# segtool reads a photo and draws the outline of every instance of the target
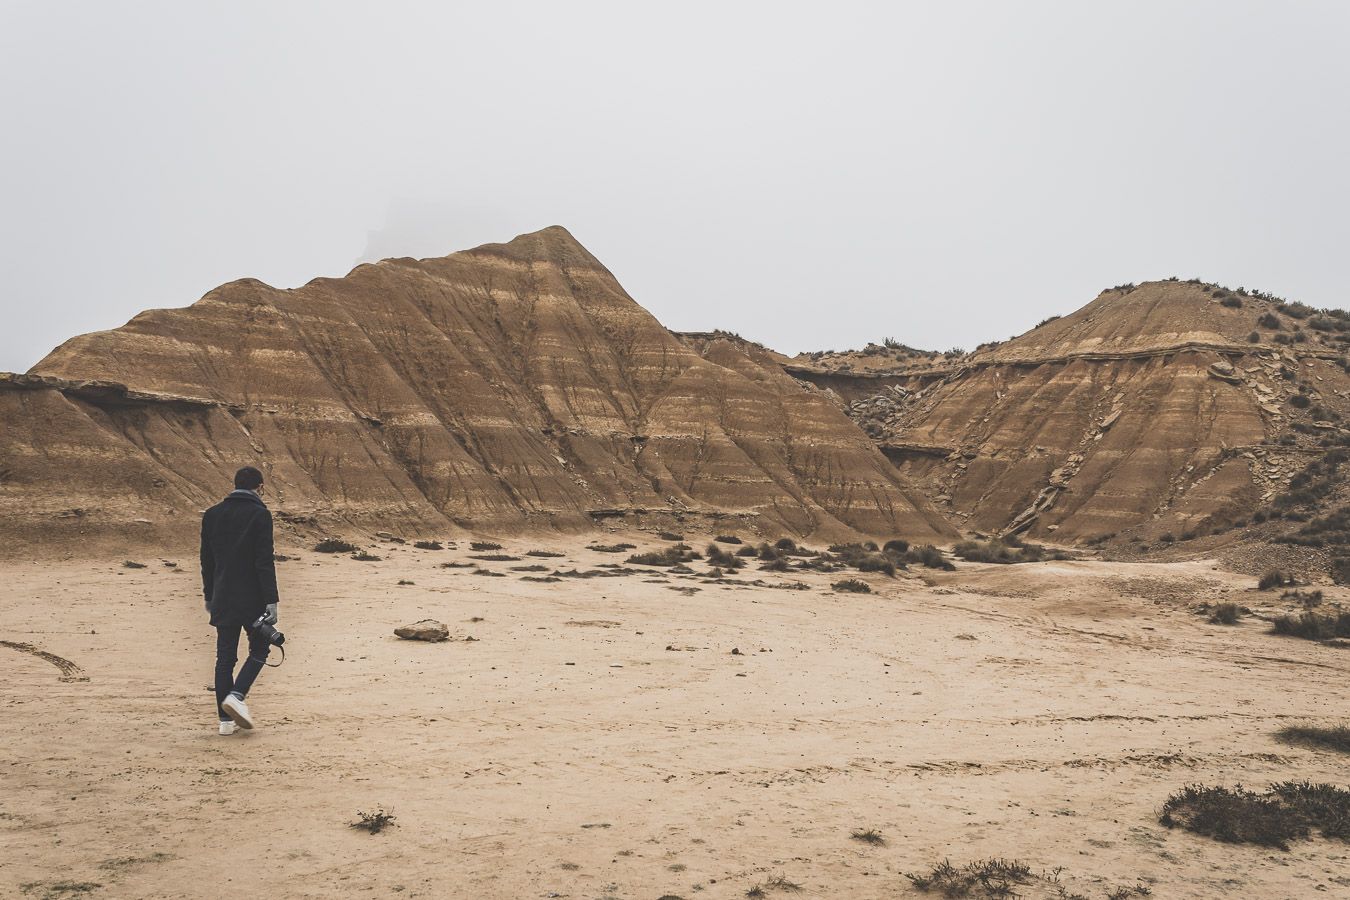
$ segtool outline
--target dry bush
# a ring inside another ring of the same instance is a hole
[[[841,581],[833,583],[832,588],[837,591],[855,593],[871,593],[872,589],[867,583],[858,579],[846,579]]]
[[[359,549],[354,545],[338,539],[332,538],[326,538],[315,545],[312,551],[322,553],[349,553],[354,552]]]
[[[417,549],[426,550],[443,550],[444,546],[438,541],[419,540],[414,542],[413,546]]]
[[[475,541],[470,543],[470,548],[475,551],[495,551],[503,549],[501,544],[493,542],[481,541]]]
[[[1276,738],[1286,743],[1334,750],[1345,753],[1350,753],[1350,726],[1341,725],[1339,726],[1289,726],[1276,733]]]

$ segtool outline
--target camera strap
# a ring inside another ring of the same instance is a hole
[[[264,661],[264,666],[274,668],[281,666],[285,659],[284,645],[275,645],[277,650],[281,651],[281,661],[274,664]]]

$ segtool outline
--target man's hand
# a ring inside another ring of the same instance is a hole
[[[275,625],[278,621],[278,604],[276,603],[266,604],[265,621],[269,624]]]

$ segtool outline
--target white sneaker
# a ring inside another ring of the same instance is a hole
[[[236,727],[235,722],[231,720],[226,720],[219,723],[219,734],[228,736],[234,734]]]
[[[243,700],[231,694],[221,704],[222,708],[238,726],[247,730],[253,728],[253,722],[247,706]]]

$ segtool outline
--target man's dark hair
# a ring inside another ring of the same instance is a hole
[[[256,490],[263,482],[263,475],[257,468],[250,466],[246,466],[239,469],[234,476],[234,485],[236,489],[249,490]]]

